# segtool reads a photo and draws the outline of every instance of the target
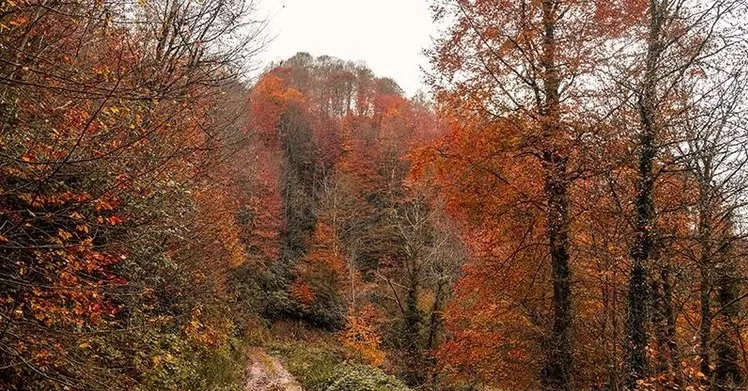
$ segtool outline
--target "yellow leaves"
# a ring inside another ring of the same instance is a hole
[[[41,203],[39,199],[33,195],[28,193],[22,193],[17,196],[18,198],[19,199],[27,204],[27,206],[35,207],[40,207]]]
[[[151,357],[151,361],[152,361],[154,367],[158,367],[162,365],[163,362],[168,363],[172,361],[173,361],[173,356],[170,354],[160,355],[158,354]]]
[[[39,361],[37,362],[45,361],[50,358],[50,352],[48,349],[42,348],[37,354],[34,358],[34,360]]]
[[[20,15],[13,19],[12,19],[8,22],[11,26],[15,27],[19,27],[24,25],[28,23],[28,19],[26,16]]]
[[[105,76],[111,73],[111,71],[108,66],[104,65],[97,65],[93,67],[93,69],[94,73]],[[108,112],[108,108],[103,111]]]
[[[121,218],[116,216],[108,217],[104,217],[100,216],[96,219],[98,223],[103,224],[105,223],[109,225],[119,225],[123,223],[125,221]]]
[[[94,202],[96,211],[110,211],[114,209],[114,208],[110,203],[105,200],[103,200],[99,199]]]
[[[237,268],[243,265],[246,261],[246,255],[241,246],[237,239],[236,243],[232,243],[232,244],[228,250],[230,251],[229,263],[229,267],[233,269]]]
[[[385,354],[381,349],[381,339],[373,324],[376,317],[375,312],[371,306],[366,306],[361,309],[358,314],[351,315],[347,317],[347,324],[342,336],[343,344],[370,364],[374,366],[381,366],[384,362]]]
[[[63,193],[43,194],[38,194],[22,193],[17,195],[17,198],[34,208],[39,208],[46,205],[58,206],[73,202],[82,203],[89,200],[90,196],[84,193],[62,192]],[[82,216],[75,212],[70,214],[71,218],[77,219],[78,215],[82,220]]]
[[[23,277],[24,276],[28,274],[28,268],[24,266],[20,266],[17,271],[19,276]]]
[[[212,318],[202,319],[205,317],[199,307],[192,310],[192,315],[190,320],[184,329],[185,334],[191,339],[207,346],[216,346],[226,341],[221,330],[222,327],[219,320]]]
[[[37,311],[33,313],[33,315],[36,320],[40,321],[44,321],[46,317],[47,316],[43,313],[45,312]]]
[[[57,235],[63,240],[70,240],[73,236],[71,233],[63,229],[58,229]]]
[[[88,226],[84,224],[80,224],[76,225],[76,230],[80,232],[82,232],[88,234],[89,232],[90,231]]]
[[[4,172],[6,175],[19,178],[20,179],[25,179],[29,178],[29,173],[25,171],[22,171],[14,167],[5,167]]]

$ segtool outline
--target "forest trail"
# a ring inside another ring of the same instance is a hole
[[[300,385],[289,372],[285,369],[277,358],[270,355],[261,348],[252,348],[249,352],[250,364],[247,373],[246,391],[303,391]]]

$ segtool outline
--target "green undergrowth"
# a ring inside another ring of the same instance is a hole
[[[401,381],[379,369],[366,364],[348,359],[349,356],[334,334],[304,327],[299,324],[287,323],[273,324],[272,329],[255,330],[250,338],[257,346],[262,346],[272,354],[280,357],[286,369],[293,375],[306,391],[411,391]]]
[[[237,338],[231,338],[226,343],[219,346],[207,347],[196,347],[186,343],[184,339],[174,338],[168,340],[161,338],[153,343],[151,364],[149,369],[145,370],[139,384],[132,389],[136,391],[163,390],[161,391],[183,390],[187,387],[192,390],[217,391],[243,391],[245,371],[248,359],[246,353],[245,343]],[[135,362],[140,364],[143,359]]]

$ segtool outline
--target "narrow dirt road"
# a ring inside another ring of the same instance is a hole
[[[246,391],[304,391],[299,384],[290,373],[288,373],[277,358],[270,355],[260,348],[254,348],[249,351],[249,355],[251,364],[248,370],[248,377],[246,385]]]

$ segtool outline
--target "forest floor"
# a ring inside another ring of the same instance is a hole
[[[279,359],[269,354],[264,350],[260,348],[252,348],[249,352],[250,365],[247,373],[248,377],[246,385],[246,391],[303,391],[300,385],[290,373],[284,368]]]

